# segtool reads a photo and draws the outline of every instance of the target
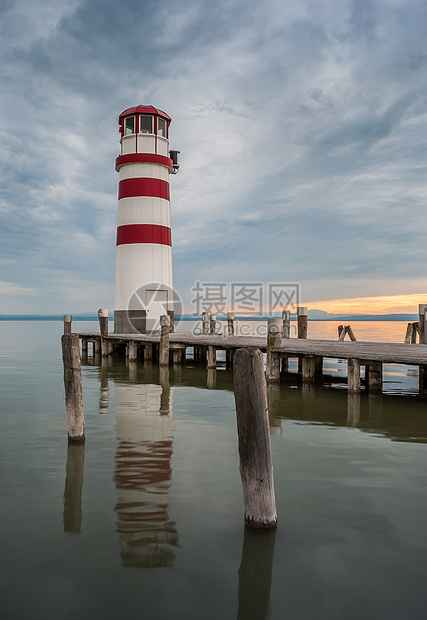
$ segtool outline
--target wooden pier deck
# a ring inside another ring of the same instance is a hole
[[[271,360],[267,364],[267,380],[271,382],[280,381],[280,375],[287,371],[287,359],[292,358],[300,358],[299,371],[302,376],[302,381],[307,383],[319,381],[323,373],[323,358],[347,359],[348,365],[348,382],[349,392],[360,392],[360,367],[365,365],[365,385],[372,391],[382,391],[382,363],[392,363],[419,366],[420,372],[420,393],[427,394],[427,344],[387,343],[378,342],[315,340],[299,338],[280,338],[280,347],[277,339],[269,348],[267,337],[224,335],[198,335],[186,332],[171,332],[169,336],[169,347],[173,363],[183,363],[186,357],[186,348],[194,348],[194,358],[207,363],[208,369],[216,368],[216,352],[220,350],[227,351],[227,365],[231,365],[232,356],[238,348],[258,348],[269,355]],[[156,350],[160,345],[160,334],[110,334],[102,336],[99,332],[77,334],[83,343],[82,349],[87,351],[87,342],[93,341],[95,349],[104,356],[112,354],[116,345],[126,345],[126,356],[135,361],[141,355],[146,359],[157,359]]]

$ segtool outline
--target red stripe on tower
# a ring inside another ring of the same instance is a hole
[[[165,226],[149,224],[133,224],[129,225],[122,225],[117,228],[117,245],[148,243],[158,244],[171,246],[171,229]]]
[[[118,200],[123,198],[145,196],[161,198],[170,201],[169,183],[166,181],[154,178],[130,178],[128,179],[124,179],[119,182]]]

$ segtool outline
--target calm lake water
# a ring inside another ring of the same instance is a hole
[[[67,446],[59,322],[0,322],[1,565],[1,618],[157,619],[266,619],[425,619],[427,566],[427,399],[417,396],[418,369],[387,364],[383,395],[348,398],[344,382],[346,363],[325,359],[326,386],[303,392],[295,375],[268,389],[278,522],[277,532],[254,534],[243,527],[243,500],[238,466],[237,437],[231,372],[222,369],[209,374],[189,361],[187,367],[160,374],[158,367],[141,363],[128,367],[120,357],[101,366],[90,352],[82,367],[86,428],[86,446]],[[351,323],[359,340],[403,341],[406,324],[386,322]],[[336,339],[337,322],[309,322],[309,336]],[[97,323],[75,323],[74,330],[93,331]]]

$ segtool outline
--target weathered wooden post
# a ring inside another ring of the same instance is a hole
[[[144,361],[151,361],[153,358],[153,345],[148,343],[145,343],[144,346]]]
[[[347,363],[348,367],[348,394],[360,393],[360,388],[361,384],[360,379],[360,360],[353,358],[349,358]]]
[[[426,319],[427,317],[426,312],[427,308],[427,304],[419,304],[419,343],[422,344],[426,344]]]
[[[210,335],[215,335],[216,333],[216,314],[210,314],[210,329],[209,331]]]
[[[289,310],[282,310],[282,338],[286,339],[290,338],[290,318],[291,314]],[[286,374],[289,370],[289,358],[282,356],[281,361],[281,372]]]
[[[427,395],[427,366],[419,366],[419,394],[422,395]]]
[[[298,338],[307,339],[308,327],[308,322],[307,307],[297,307],[298,334]]]
[[[268,382],[280,381],[280,356],[272,351],[273,348],[280,348],[282,342],[281,320],[276,318],[269,318],[268,321],[267,348],[266,371],[266,378]]]
[[[62,349],[64,373],[65,398],[66,402],[67,431],[69,441],[85,441],[84,422],[84,417],[81,368],[80,355],[79,338],[77,334],[64,334],[62,337]]]
[[[282,310],[282,337],[285,338],[290,338],[290,311],[288,310]]]
[[[168,310],[167,313],[169,317],[170,325],[170,330],[169,328],[170,333],[173,333],[174,331],[174,310]]]
[[[63,315],[64,329],[64,334],[70,334],[72,330],[72,315]]]
[[[99,309],[98,312],[98,316],[100,328],[101,337],[108,335],[108,324],[109,310],[107,309]]]
[[[226,349],[226,368],[228,369],[232,369],[233,359],[235,351],[235,349],[233,349],[229,348],[231,349]]]
[[[265,528],[277,527],[277,516],[275,500],[273,470],[269,429],[266,383],[264,369],[263,355],[259,349],[240,349],[235,353],[233,363],[234,391],[236,407],[241,479],[242,483],[245,508],[245,524],[250,527]]]
[[[209,334],[209,316],[207,312],[203,312],[202,315],[202,331],[203,335],[205,335]]]
[[[166,315],[162,315],[160,318],[161,334],[160,338],[159,357],[159,366],[169,366],[169,352],[170,348],[169,343],[169,328],[170,326],[169,321],[169,317]]]
[[[227,334],[230,336],[234,335],[234,313],[230,312],[227,312]]]

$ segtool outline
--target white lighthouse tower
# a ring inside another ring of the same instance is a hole
[[[145,333],[159,329],[160,315],[173,313],[173,295],[169,174],[177,172],[179,167],[177,158],[179,151],[169,151],[168,135],[171,118],[164,112],[152,106],[139,105],[125,110],[119,117],[119,128],[121,135],[121,154],[116,160],[116,169],[119,173],[118,207],[114,315],[114,333]]]

